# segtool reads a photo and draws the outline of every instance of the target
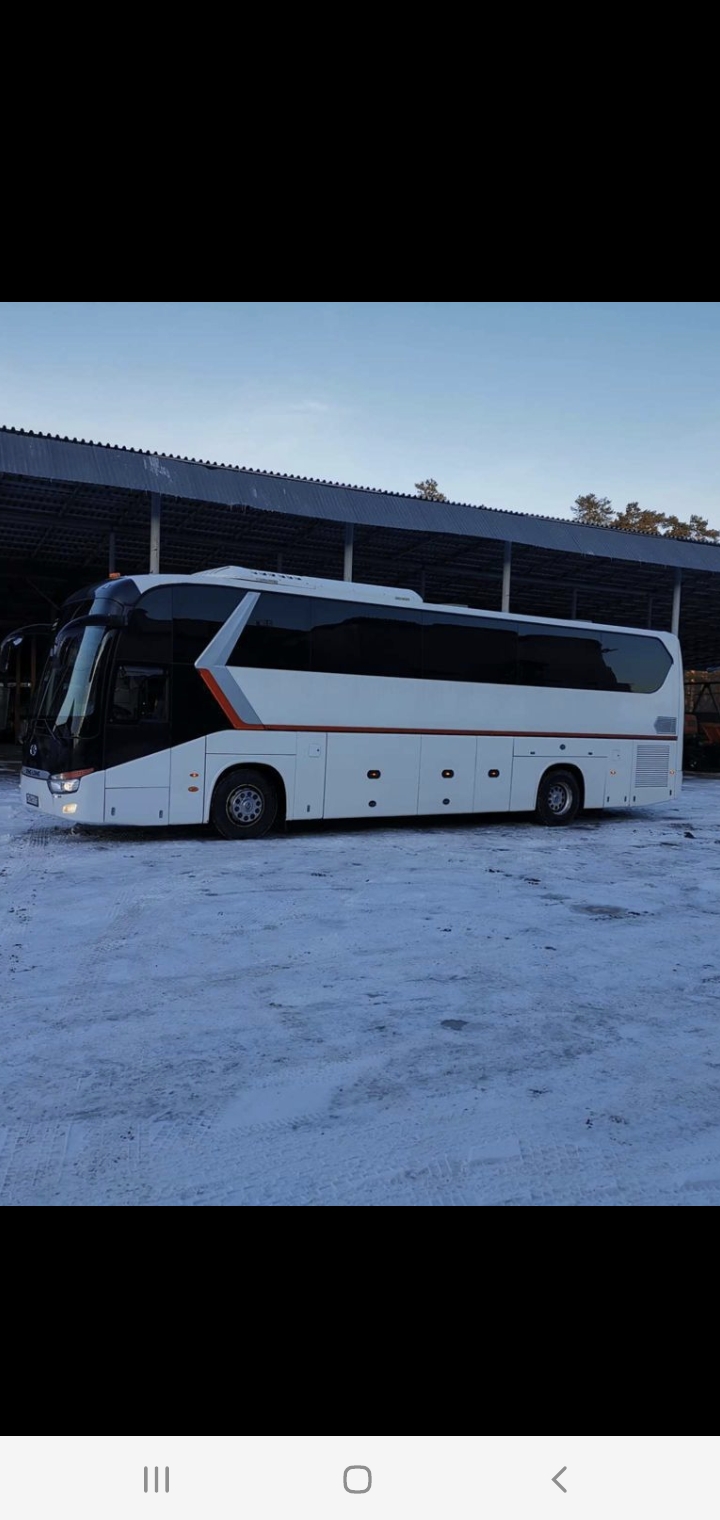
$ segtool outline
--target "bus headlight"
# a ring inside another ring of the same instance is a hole
[[[51,776],[48,781],[50,791],[54,794],[73,793],[78,790],[80,782],[80,778],[70,779],[64,779],[60,776]]]
[[[91,774],[93,768],[74,772],[60,773],[49,777],[48,784],[51,793],[58,795],[77,792],[80,784],[81,777]]]

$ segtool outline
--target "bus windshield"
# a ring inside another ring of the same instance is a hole
[[[72,623],[61,629],[48,659],[34,709],[34,719],[44,719],[54,729],[66,728],[71,735],[84,738],[98,730],[101,681],[107,652],[112,636],[105,623],[82,624]]]

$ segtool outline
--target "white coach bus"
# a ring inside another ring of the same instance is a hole
[[[411,591],[227,567],[190,576],[136,576],[113,579],[70,598],[62,610],[24,744],[21,786],[26,806],[75,823],[143,826],[212,823],[227,838],[261,837],[281,820],[534,811],[546,825],[570,824],[580,810],[666,801],[680,793],[684,674],[678,641],[672,634],[426,604]]]

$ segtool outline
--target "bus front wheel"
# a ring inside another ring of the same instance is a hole
[[[270,831],[276,820],[279,808],[278,791],[271,778],[262,771],[247,769],[232,772],[221,778],[214,790],[211,808],[211,821],[218,832],[226,838],[233,839],[262,837]]]
[[[536,808],[537,820],[548,826],[559,826],[571,823],[577,815],[582,801],[580,784],[576,775],[572,771],[557,769],[547,773],[542,779],[538,791]]]

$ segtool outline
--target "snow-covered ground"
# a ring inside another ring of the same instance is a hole
[[[720,1203],[720,780],[689,778],[680,802],[628,813],[590,816],[571,829],[545,830],[524,819],[415,826],[323,826],[242,846],[198,832],[72,831],[31,818],[20,806],[15,776],[0,776],[0,1201],[7,1205],[691,1205]]]

